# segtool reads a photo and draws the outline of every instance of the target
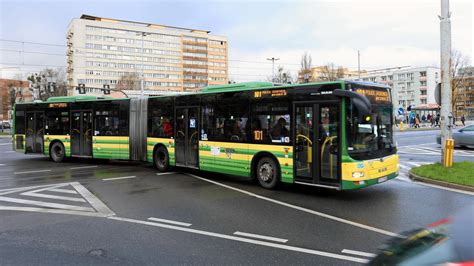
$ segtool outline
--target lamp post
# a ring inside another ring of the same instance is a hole
[[[275,61],[278,61],[279,59],[280,58],[276,58],[272,57],[273,58],[267,58],[267,60],[272,61],[272,82],[273,82],[275,78],[274,73],[274,65]]]
[[[144,96],[144,37],[150,35],[150,33],[142,32],[138,32],[137,35],[141,36],[142,42],[141,50],[142,50],[142,62],[141,71],[142,69],[141,78],[141,90],[140,97],[143,98]]]

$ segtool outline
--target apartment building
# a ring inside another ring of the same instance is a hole
[[[348,79],[352,80],[357,78],[359,76],[359,72],[356,70],[350,70],[347,68],[340,66],[338,67],[330,65],[325,66],[319,66],[313,67],[309,70],[305,71],[298,71],[298,83],[330,80],[337,79]],[[362,69],[361,75],[367,72]]]
[[[439,108],[435,100],[435,90],[436,86],[440,81],[440,69],[435,67],[418,67],[414,68],[410,67],[394,67],[396,68],[391,68],[369,71],[361,76],[361,80],[364,81],[386,84],[392,88],[392,96],[395,110],[401,107],[406,110],[409,105],[417,109],[430,110]]]
[[[226,37],[214,35],[205,30],[192,29],[148,23],[106,18],[87,15],[72,20],[67,30],[68,84],[71,88],[69,94],[75,95],[79,92],[75,88],[80,84],[85,84],[87,94],[102,95],[102,89],[104,85],[109,85],[111,89],[119,88],[131,97],[140,95],[140,82],[143,76],[145,95],[156,95],[177,92],[186,92],[195,91],[209,85],[219,85],[228,83],[228,43]]]
[[[474,67],[465,67],[467,68],[460,69],[457,76],[453,79],[455,84],[459,84],[459,88],[457,90],[454,94],[455,99],[453,108],[454,110],[454,115],[459,119],[463,114],[467,120],[474,120]]]

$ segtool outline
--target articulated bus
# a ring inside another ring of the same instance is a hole
[[[15,150],[24,153],[40,153],[48,156],[57,163],[68,157],[80,157],[125,160],[139,160],[153,163],[159,171],[166,171],[173,167],[182,167],[253,178],[263,187],[271,189],[281,182],[301,184],[343,190],[362,188],[395,178],[398,174],[399,160],[393,137],[393,120],[390,88],[379,84],[358,82],[336,81],[336,82],[278,85],[267,82],[254,82],[207,87],[196,93],[168,96],[160,96],[143,99],[112,99],[87,96],[55,97],[43,102],[16,104],[14,112],[13,145]]]

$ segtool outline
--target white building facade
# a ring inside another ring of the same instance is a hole
[[[435,98],[435,89],[440,80],[440,69],[435,67],[416,67],[418,68],[403,67],[399,68],[392,68],[370,71],[369,71],[361,76],[362,81],[375,82],[385,84],[392,88],[392,95],[394,107],[394,113],[396,114],[398,109],[401,107],[406,111],[409,105],[418,109],[436,109],[437,105]]]
[[[175,27],[148,23],[127,21],[83,15],[78,19],[73,19],[68,27],[67,40],[68,49],[67,53],[68,59],[68,83],[71,95],[75,95],[79,92],[74,88],[80,84],[85,84],[87,94],[103,95],[102,87],[106,84],[112,89],[119,88],[132,97],[140,94],[140,88],[123,88],[124,79],[144,79],[144,91],[146,95],[155,95],[167,93],[194,91],[209,85],[219,85],[228,83],[228,50],[227,38],[222,36],[210,35],[208,31]]]

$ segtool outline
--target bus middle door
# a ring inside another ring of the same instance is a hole
[[[175,147],[175,151],[176,165],[194,168],[198,168],[198,142],[199,132],[198,130],[199,112],[197,107],[185,107],[183,108],[176,108],[176,118]]]

